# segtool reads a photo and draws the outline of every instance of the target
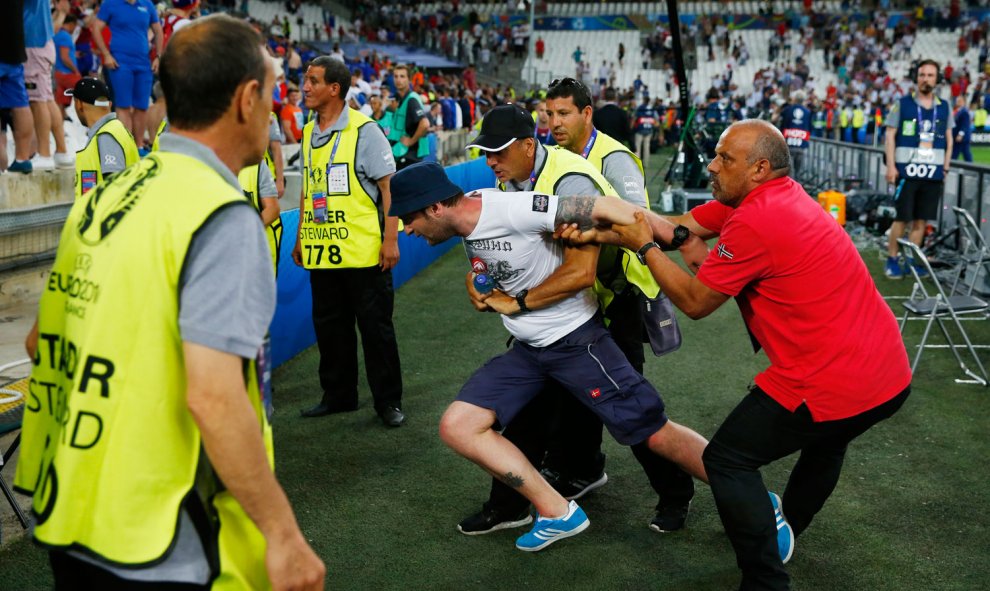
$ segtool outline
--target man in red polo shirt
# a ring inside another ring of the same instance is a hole
[[[806,529],[836,486],[848,443],[899,409],[910,392],[911,372],[895,316],[882,298],[854,245],[838,224],[791,178],[788,148],[780,132],[765,121],[749,120],[735,123],[723,133],[709,167],[715,200],[673,220],[703,238],[719,237],[694,278],[661,252],[654,239],[671,234],[669,222],[645,211],[634,214],[638,223],[580,234],[573,225],[559,232],[566,238],[618,243],[637,252],[675,305],[695,320],[706,316],[734,296],[755,343],[765,349],[772,365],[756,376],[747,396],[728,416],[709,443],[703,457],[715,501],[743,573],[740,590],[789,589],[789,578],[782,565],[792,553],[794,538]],[[782,500],[767,492],[759,468],[800,450],[800,457],[792,472]]]

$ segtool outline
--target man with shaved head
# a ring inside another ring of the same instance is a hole
[[[706,448],[703,459],[717,507],[743,573],[740,590],[789,590],[789,578],[782,565],[790,558],[796,536],[804,532],[836,486],[848,443],[875,424],[895,413],[909,395],[911,376],[906,353],[893,313],[878,292],[864,262],[843,229],[789,176],[790,156],[784,136],[767,121],[747,120],[733,124],[722,134],[709,169],[715,200],[669,221],[646,211],[635,212],[635,223],[629,223],[629,205],[613,199],[614,213],[603,216],[599,204],[577,223],[559,228],[557,233],[570,240],[614,243],[636,251],[676,306],[694,319],[705,317],[731,297],[735,297],[756,348],[765,348],[771,366],[756,376],[745,398],[727,417]],[[714,249],[704,259],[696,276],[691,276],[663,253],[654,240],[669,233],[669,222],[681,223],[703,238],[719,238]],[[759,468],[800,451],[782,499],[765,488]],[[603,217],[615,222],[610,229],[586,228]]]

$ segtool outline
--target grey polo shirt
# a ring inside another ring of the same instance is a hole
[[[640,207],[647,207],[644,175],[630,153],[621,151],[611,153],[603,159],[603,175],[613,187],[621,198]]]
[[[87,131],[87,146],[96,136],[98,153],[100,162],[100,171],[104,179],[125,169],[127,165],[124,150],[116,138],[109,134],[96,135],[107,122],[117,119],[116,113],[111,112],[97,120]]]
[[[263,160],[259,167],[258,193],[261,198],[277,198],[277,188],[269,168]]]

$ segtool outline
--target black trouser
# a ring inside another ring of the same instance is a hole
[[[390,406],[401,408],[402,382],[397,344],[392,319],[394,296],[391,271],[383,272],[377,266],[357,269],[310,270],[313,320],[320,355],[319,370],[320,384],[323,390],[323,402],[338,407],[356,407],[358,400],[357,388],[358,376],[357,344],[355,321],[361,334],[367,379],[374,399],[375,410],[380,413]]]
[[[120,578],[104,569],[59,551],[49,551],[49,557],[54,577],[54,590],[59,591],[186,591],[208,591],[212,584],[203,585],[187,583],[147,582],[128,580]]]
[[[720,517],[735,551],[738,565],[744,573],[740,590],[789,590],[789,578],[779,557],[773,508],[758,468],[798,451],[802,452],[790,476],[782,501],[783,511],[796,536],[804,531],[836,487],[848,444],[876,423],[891,416],[899,409],[910,393],[910,386],[889,401],[858,415],[841,420],[814,422],[806,405],[802,405],[793,412],[788,411],[755,385],[748,394],[723,422],[704,452],[703,459]]]
[[[544,466],[559,473],[564,477],[593,478],[603,470],[605,458],[601,451],[603,428],[601,420],[559,385],[554,382],[521,411],[503,431],[503,435],[520,449],[535,467]],[[630,447],[659,497],[658,506],[686,505],[695,494],[692,477],[672,462],[652,452],[645,441]],[[627,290],[612,301],[607,312],[609,332],[632,366],[642,374],[645,360],[643,349],[643,321],[637,293]],[[521,512],[530,502],[497,479],[493,479],[488,505],[509,513]]]

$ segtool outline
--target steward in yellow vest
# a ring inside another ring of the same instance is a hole
[[[346,66],[326,55],[313,59],[303,79],[307,106],[319,116],[304,126],[300,155],[303,168],[299,230],[292,256],[295,263],[310,272],[314,327],[320,352],[319,379],[324,396],[316,406],[303,412],[305,417],[317,417],[358,408],[356,324],[360,330],[369,383],[376,411],[386,426],[398,427],[406,420],[401,411],[402,379],[392,316],[394,296],[391,270],[398,261],[398,218],[383,215],[390,205],[390,180],[396,165],[382,129],[370,118],[346,106],[345,99],[352,78]]]
[[[268,167],[257,164],[245,168],[238,174],[238,180],[245,194],[260,214],[268,242],[276,278],[278,274],[278,266],[283,228],[281,219],[276,187]]]
[[[975,108],[971,109],[973,112],[973,124],[976,131],[980,132],[984,131],[988,116],[988,112],[985,108],[974,103]]]
[[[103,82],[94,78],[81,78],[70,92],[74,98],[74,105],[80,122],[88,127],[87,141],[84,147],[76,153],[75,190],[76,200],[114,174],[119,173],[139,160],[139,153],[135,141],[110,108],[109,91]]]
[[[154,153],[76,201],[63,228],[59,247],[28,345],[33,361],[15,486],[33,497],[36,542],[49,549],[55,577],[90,589],[121,588],[120,578],[135,590],[170,582],[215,589],[323,588],[324,567],[306,543],[282,489],[274,478],[264,337],[275,307],[275,291],[263,231],[232,170],[261,160],[274,75],[257,33],[244,22],[220,14],[199,20],[173,35],[159,67],[173,128]],[[216,54],[237,56],[218,64]]]
[[[591,95],[583,83],[566,78],[548,87],[546,107],[550,127],[560,148],[584,159],[606,179],[620,198],[639,207],[648,207],[649,201],[642,162],[627,147],[594,126]],[[644,346],[644,309],[648,306],[656,306],[658,302],[644,302],[645,294],[656,297],[658,288],[653,280],[644,276],[646,271],[630,253],[606,244],[600,250],[595,290],[610,334],[632,366],[642,373],[645,363]],[[668,460],[654,458],[637,445],[633,450],[659,498],[658,510],[650,527],[666,531],[681,529],[695,490],[691,477]],[[573,444],[578,441],[600,442],[602,430],[600,422],[566,420],[559,430],[549,435],[550,449],[568,449],[567,457],[560,458],[561,453],[549,454],[544,467],[554,472],[563,474],[594,470],[601,464],[596,459],[602,457],[600,446]],[[566,398],[561,409],[565,417],[576,411],[566,409],[577,402]],[[679,522],[671,519],[670,514],[681,516]]]
[[[863,127],[866,123],[866,118],[864,110],[860,106],[856,106],[853,111],[852,118],[852,127],[856,129]]]

